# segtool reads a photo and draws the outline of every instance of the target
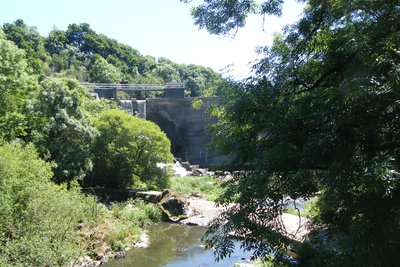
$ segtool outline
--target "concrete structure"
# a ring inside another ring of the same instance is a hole
[[[161,90],[165,91],[165,98],[149,98],[145,100],[117,100],[122,108],[127,109],[130,114],[135,114],[142,118],[155,122],[166,134],[171,141],[171,151],[174,156],[195,165],[202,167],[211,167],[220,165],[226,163],[226,158],[218,156],[215,152],[211,151],[208,147],[212,137],[206,127],[210,124],[216,123],[217,119],[206,114],[207,109],[212,105],[216,105],[219,101],[219,97],[184,98],[184,87],[180,84],[174,84],[163,86],[159,86],[154,90]],[[116,86],[107,85],[106,87],[91,86],[101,97],[111,98],[116,99],[116,91],[121,89]],[[193,108],[192,104],[194,100],[201,100],[203,105],[199,108]],[[140,91],[139,88],[131,87],[129,91]],[[143,91],[150,91],[152,87],[148,87]]]
[[[149,99],[146,100],[146,119],[155,122],[167,135],[171,142],[171,151],[175,157],[181,158],[183,161],[187,161],[193,164],[197,164],[203,167],[212,167],[223,163],[223,158],[218,156],[215,152],[211,151],[208,147],[212,137],[207,129],[208,124],[217,123],[217,118],[206,115],[206,110],[212,105],[218,104],[218,97],[201,97],[203,98],[185,98],[173,99],[169,98]],[[200,99],[203,103],[202,107],[198,109],[192,108],[192,102],[196,99]]]

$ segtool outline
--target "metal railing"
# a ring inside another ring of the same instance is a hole
[[[177,83],[155,84],[121,84],[99,83],[91,83],[83,82],[79,84],[81,85],[92,89],[100,90],[104,90],[115,89],[121,91],[158,91],[172,89],[184,89],[186,84],[182,83]]]

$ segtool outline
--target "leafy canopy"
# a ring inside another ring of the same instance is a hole
[[[7,140],[12,140],[26,135],[26,117],[23,110],[26,103],[28,92],[37,88],[37,84],[34,78],[29,75],[29,68],[25,56],[25,52],[17,47],[14,43],[5,39],[5,34],[0,30],[0,115],[0,138]]]
[[[92,151],[93,155],[93,170],[90,177],[86,182],[89,185],[97,185],[111,187],[125,187],[130,186],[154,188],[166,188],[169,183],[169,174],[166,169],[159,168],[156,164],[163,163],[171,163],[173,158],[170,152],[170,141],[157,125],[153,123],[128,114],[119,110],[106,110],[99,115],[95,122],[95,126],[99,133],[94,143]]]
[[[27,107],[30,121],[30,131],[29,138],[35,145],[42,156],[43,157],[53,161],[54,181],[58,183],[66,182],[76,179],[82,180],[92,166],[90,158],[91,153],[90,149],[96,134],[96,130],[92,127],[89,115],[85,109],[88,105],[83,105],[88,101],[83,88],[79,87],[76,81],[65,79],[54,79],[48,78],[41,82],[39,90],[32,94],[32,99]]]
[[[393,266],[400,261],[397,251],[400,247],[400,220],[399,213],[400,183],[399,166],[400,68],[399,46],[400,36],[400,7],[398,1],[341,1],[309,0],[306,4],[302,18],[295,24],[287,27],[283,34],[276,34],[273,46],[260,49],[263,57],[255,67],[255,74],[251,79],[225,87],[223,104],[213,112],[219,115],[220,121],[214,128],[214,147],[233,158],[233,169],[240,170],[228,184],[227,192],[220,200],[223,204],[235,201],[239,204],[229,208],[210,226],[206,240],[207,244],[214,247],[219,258],[232,253],[231,232],[245,237],[243,247],[254,251],[257,256],[273,255],[276,259],[283,259],[287,248],[294,245],[280,225],[280,216],[283,211],[285,197],[306,198],[318,193],[317,213],[313,220],[312,232],[309,236],[310,253],[298,254],[301,264],[308,266]],[[207,0],[195,10],[194,15],[197,25],[207,27],[213,33],[225,33],[235,26],[242,27],[241,19],[253,12],[251,5],[253,1],[229,1]],[[260,6],[273,7],[283,1],[266,1]]]

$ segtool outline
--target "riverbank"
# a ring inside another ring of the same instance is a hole
[[[183,195],[173,190],[167,190],[163,192],[155,191],[136,191],[134,195],[142,200],[161,206],[162,199],[166,197],[173,205],[168,207],[172,213],[177,208],[176,201],[182,204],[182,210],[187,211],[181,216],[179,215],[176,217],[181,218],[174,221],[191,227],[206,227],[210,222],[224,211],[224,207],[217,206],[215,202],[208,200],[207,195],[199,193],[192,193]],[[123,258],[125,254],[131,250],[135,250],[139,248],[147,248],[151,242],[145,230],[140,233],[140,239],[133,242],[122,245],[119,241],[115,244],[120,247],[118,250],[107,248],[102,248],[103,252],[94,256],[94,260],[86,256],[79,259],[78,264],[73,266],[98,266],[113,258]],[[284,213],[281,217],[282,222],[282,226],[289,237],[297,241],[302,241],[308,232],[306,228],[308,220],[291,214]],[[123,208],[123,204],[116,204],[120,206],[117,213],[122,213],[116,216],[125,218],[135,216],[136,210],[132,209],[132,205]],[[128,216],[122,214],[126,212],[132,214]],[[170,213],[167,218],[172,218]],[[253,264],[248,262],[242,264]],[[165,212],[164,207],[162,212]]]
[[[213,254],[213,250],[205,250],[201,239],[207,228],[199,226],[190,226],[178,223],[171,223],[161,222],[152,225],[147,229],[150,241],[148,247],[141,249],[133,249],[127,252],[124,258],[111,260],[103,267],[157,267],[161,266],[168,267],[196,267],[200,266],[231,267],[238,263],[250,263],[251,252],[244,252],[239,248],[240,244],[236,242],[236,248],[234,253],[230,257],[216,263]]]
[[[235,254],[221,262],[214,262],[214,258],[212,250],[204,250],[204,246],[201,239],[206,230],[206,225],[223,211],[222,207],[217,207],[214,202],[204,199],[204,197],[192,197],[187,198],[189,205],[195,215],[183,220],[178,223],[171,223],[163,222],[154,224],[148,227],[146,231],[147,238],[142,247],[137,245],[131,251],[125,251],[126,253],[122,258],[116,259],[111,259],[103,267],[127,267],[144,266],[149,267],[168,266],[166,267],[203,266],[250,267],[259,266],[259,261],[251,261],[251,252],[243,252],[239,249],[240,241],[236,242]],[[298,231],[296,235],[299,240],[306,232],[300,229],[305,226],[307,221],[303,220],[299,231],[299,217],[289,214],[283,214],[282,219],[287,231],[293,234]]]
[[[147,204],[142,201],[134,201],[130,200],[122,203],[115,203],[108,207],[102,206],[101,213],[97,221],[87,224],[83,224],[79,226],[79,230],[80,241],[85,253],[84,256],[79,257],[75,262],[71,262],[69,266],[73,266],[84,267],[82,266],[96,267],[101,265],[113,258],[122,258],[126,252],[134,248],[143,248],[147,246],[149,242],[145,229],[156,222],[160,221],[161,217],[161,213],[157,206],[153,204]]]
[[[189,207],[194,211],[194,215],[179,222],[187,225],[202,226],[207,226],[212,220],[223,212],[223,208],[216,206],[216,202],[209,201],[201,197],[191,197],[188,199]],[[284,229],[289,237],[297,241],[302,241],[307,234],[308,234],[307,225],[310,221],[308,219],[287,213],[283,213],[281,217]]]

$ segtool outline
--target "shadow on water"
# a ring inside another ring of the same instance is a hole
[[[238,244],[235,252],[231,257],[219,262],[214,261],[212,250],[204,250],[201,239],[206,229],[202,227],[187,226],[178,224],[159,223],[149,227],[148,232],[151,244],[146,248],[140,248],[132,250],[127,253],[125,258],[110,260],[104,267],[156,267],[160,266],[173,267],[199,267],[214,266],[227,267],[239,262],[245,262],[249,260],[251,253],[241,251]]]

